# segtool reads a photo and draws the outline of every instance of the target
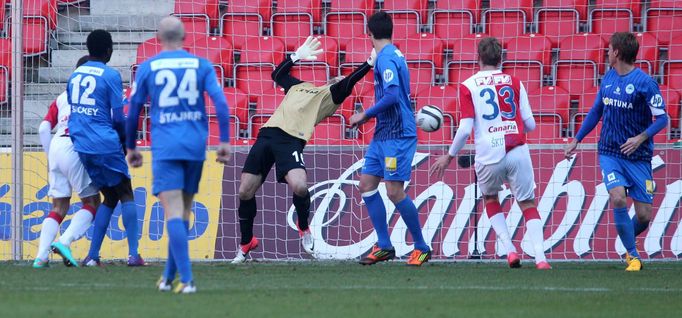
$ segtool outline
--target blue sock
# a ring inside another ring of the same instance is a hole
[[[396,207],[400,213],[403,220],[407,226],[410,232],[415,243],[415,248],[423,252],[427,252],[431,250],[430,249],[424,240],[422,233],[417,209],[410,197],[406,196],[403,200],[396,204]]]
[[[629,254],[634,257],[640,257],[636,250],[635,246],[635,242],[634,229],[632,225],[632,221],[629,216],[627,208],[614,208],[614,218],[618,234],[624,246]]]
[[[177,268],[173,255],[172,250],[169,243],[168,253],[168,257],[165,268],[164,273],[164,278],[167,280],[172,280],[176,277]],[[183,224],[188,232],[189,229],[189,221],[184,219]]]
[[[634,231],[634,236],[636,237],[647,229],[649,224],[647,223],[640,223],[637,217],[638,216],[636,216],[632,218],[632,224]]]
[[[99,254],[103,240],[106,234],[113,212],[114,208],[101,204],[98,208],[95,216],[94,223],[94,229],[90,247],[88,255],[91,259],[99,259]]]
[[[188,283],[193,280],[189,256],[188,239],[187,231],[182,219],[175,218],[167,221],[167,227],[169,239],[169,245],[173,255],[177,268],[180,273],[181,281],[183,283]]]
[[[136,207],[134,201],[121,202],[123,224],[126,232],[129,250],[129,255],[133,256],[138,255],[138,229],[137,214]]]
[[[370,218],[378,237],[377,245],[382,249],[390,249],[392,246],[388,232],[388,226],[386,216],[386,209],[382,199],[378,191],[375,191],[374,193],[368,196],[363,195],[363,199],[367,207]]]

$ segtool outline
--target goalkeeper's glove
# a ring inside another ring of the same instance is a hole
[[[368,64],[373,67],[376,61],[377,53],[376,54],[376,49],[372,49],[370,56],[367,61]]]
[[[297,62],[298,60],[313,61],[317,60],[317,55],[321,54],[324,50],[320,49],[321,44],[318,39],[310,35],[306,40],[291,56],[292,62]]]

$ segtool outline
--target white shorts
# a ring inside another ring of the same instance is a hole
[[[48,157],[49,173],[49,187],[48,196],[55,198],[64,198],[71,197],[72,192],[76,192],[81,198],[88,197],[98,194],[99,189],[93,185],[91,180],[80,160],[78,155],[68,137],[56,136],[52,138],[65,138],[69,141],[63,140],[53,140]]]
[[[517,201],[524,201],[534,199],[535,195],[534,191],[536,187],[532,163],[528,146],[522,145],[510,150],[501,161],[494,164],[484,165],[477,162],[475,165],[479,187],[484,195],[497,195],[502,189],[503,182],[508,182],[512,193]]]

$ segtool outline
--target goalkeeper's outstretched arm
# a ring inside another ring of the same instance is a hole
[[[299,79],[291,75],[290,71],[294,64],[294,62],[291,57],[287,57],[284,61],[282,61],[272,73],[271,76],[273,80],[281,87],[285,90],[286,94],[290,88],[303,82]]]
[[[332,95],[332,99],[334,104],[338,105],[342,104],[347,97],[351,95],[354,85],[368,73],[371,69],[371,65],[367,62],[365,62],[354,70],[353,72],[342,80],[330,86],[330,90]]]

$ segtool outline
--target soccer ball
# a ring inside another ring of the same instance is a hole
[[[428,132],[433,132],[437,130],[442,126],[443,122],[443,113],[438,107],[431,105],[426,105],[418,111],[416,119],[417,120],[417,124],[423,131]]]

